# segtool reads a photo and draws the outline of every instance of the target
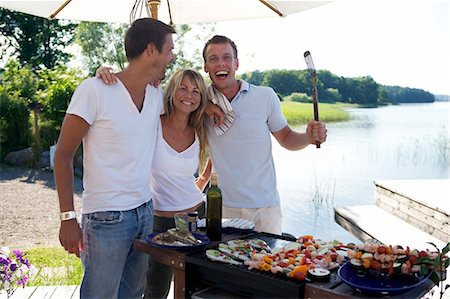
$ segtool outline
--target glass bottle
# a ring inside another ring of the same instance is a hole
[[[218,173],[212,173],[211,178],[211,185],[207,192],[207,236],[213,241],[217,241],[221,240],[222,228],[222,194],[221,190],[218,186]]]
[[[195,212],[189,212],[188,215],[188,224],[189,232],[194,233],[198,232],[197,231],[197,225],[198,215],[198,211],[193,211]]]

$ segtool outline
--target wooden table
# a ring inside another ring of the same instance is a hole
[[[184,294],[185,284],[185,253],[175,250],[158,248],[150,245],[144,240],[134,240],[134,248],[138,251],[144,252],[150,255],[154,259],[160,263],[167,265],[173,268],[174,272],[174,298],[185,298],[185,292]]]
[[[186,253],[176,250],[153,247],[143,240],[134,240],[134,248],[139,251],[144,252],[150,255],[156,260],[161,263],[169,266],[174,269],[174,298],[186,298],[185,291],[185,285],[186,281],[185,274],[185,259]],[[375,298],[372,296],[368,296],[364,295],[347,285],[343,283],[337,275],[333,273],[329,282],[314,282],[306,283],[304,293],[304,298]],[[429,293],[434,286],[430,279],[420,286],[402,294],[390,297],[391,298],[420,298]],[[231,240],[237,236],[229,235],[223,241]],[[209,245],[212,247],[219,242],[214,242]],[[205,250],[203,248],[198,250]],[[193,253],[191,250],[189,254]]]
[[[133,244],[135,249],[138,251],[144,252],[148,254],[159,263],[172,267],[174,271],[174,298],[185,298],[185,252],[171,249],[159,248],[152,246],[145,241],[136,239]],[[221,241],[212,242],[208,245],[212,247],[216,245],[220,242],[225,242],[229,240],[242,237],[242,233],[238,235],[233,234],[224,236]],[[191,250],[187,253],[192,253],[196,251]],[[203,248],[198,250],[205,250]]]

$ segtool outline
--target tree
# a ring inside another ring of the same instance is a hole
[[[203,70],[203,59],[202,52],[205,41],[210,38],[215,30],[215,25],[210,23],[205,24],[193,25],[179,25],[175,26],[176,36],[174,43],[175,45],[175,60],[168,68],[166,74],[168,78],[175,70],[182,68],[191,68],[197,70]]]
[[[75,33],[76,38],[75,41],[81,48],[81,53],[83,56],[83,61],[90,74],[93,75],[98,67],[102,65],[110,66],[118,70],[124,69],[127,61],[124,49],[124,38],[128,25],[124,25],[109,23],[81,22]],[[175,46],[174,54],[175,58],[174,62],[169,66],[166,73],[168,78],[174,70],[182,68],[191,68],[199,70],[202,69],[202,57],[200,45],[194,45],[188,44],[188,41],[196,41],[203,40],[206,35],[209,36],[214,29],[214,25],[208,24],[204,24],[194,30],[190,25],[180,25],[175,27],[177,34],[174,42]]]
[[[39,121],[41,148],[47,148],[54,144],[57,140],[63,120],[66,111],[72,96],[76,88],[80,83],[83,78],[80,70],[73,69],[69,69],[65,66],[59,66],[53,69],[43,69],[38,71],[38,75],[40,79],[40,84],[38,94],[40,103],[42,107],[42,112],[40,115],[40,123]]]
[[[83,78],[78,70],[68,68],[64,66],[60,66],[51,70],[49,69],[41,69],[38,73],[41,82],[40,83],[39,100],[43,107],[42,114],[42,120],[47,122],[55,128],[58,132],[61,126],[68,106],[72,96],[76,88],[80,83]]]
[[[289,95],[294,92],[303,92],[301,86],[303,85],[295,71],[291,70],[271,70],[265,72],[264,81],[263,79],[262,85],[269,86],[271,87],[282,97]]]
[[[20,67],[19,62],[14,59],[10,59],[7,63],[3,72],[0,77],[0,82],[4,92],[10,95],[15,97],[19,97],[24,100],[25,100],[27,105],[29,105],[37,100],[37,93],[39,82],[38,78],[35,73],[31,70],[30,66]]]
[[[329,71],[327,70],[318,70],[317,72],[318,80],[323,83],[324,86],[326,86],[326,88],[332,88],[336,89],[339,87],[340,83],[340,78]]]
[[[257,85],[261,85],[264,79],[264,72],[258,71],[260,70],[256,70],[254,71],[242,74],[241,78],[251,84]]]
[[[313,100],[312,100],[311,96],[310,96],[305,93],[299,93],[295,92],[291,94],[290,95],[283,98],[284,101],[286,101],[301,102],[306,103],[312,103]]]
[[[35,100],[37,91],[38,81],[36,76],[29,67],[20,68],[19,63],[15,60],[10,60],[6,65],[4,70],[0,76],[0,159],[4,158],[8,152],[18,150],[30,146],[31,142],[31,126],[29,120],[29,116],[30,112],[28,108],[31,102]]]
[[[76,26],[76,24],[55,20],[51,21],[47,19],[5,9],[0,8],[0,40],[2,41],[0,48],[2,51],[1,58],[3,59],[8,55],[19,58],[20,65],[28,65],[35,69],[43,65],[48,68],[52,68],[56,65],[65,63],[69,60],[71,55],[65,51],[67,46],[70,45],[73,39],[73,31]]]
[[[120,70],[124,69],[127,61],[124,49],[124,38],[126,30],[129,26],[121,24],[116,24],[93,22],[81,22],[75,31],[75,41],[81,48],[81,53],[83,56],[83,61],[90,74],[93,75],[98,67],[102,65],[107,65]]]
[[[384,86],[384,90],[387,92],[387,97],[390,102],[397,103],[405,103],[426,102],[434,102],[435,98],[433,94],[420,89],[396,86]]]
[[[355,88],[355,98],[357,103],[369,105],[376,105],[378,100],[378,94],[379,84],[373,80],[373,78],[369,76],[354,78]]]
[[[0,160],[4,159],[8,152],[26,148],[31,144],[31,126],[29,120],[29,113],[28,106],[25,100],[14,95],[8,94],[0,85]]]
[[[170,65],[168,69],[168,73],[172,73],[175,70],[182,68],[187,68],[202,69],[202,59],[200,55],[200,51],[197,49],[192,55],[197,58],[193,59],[186,58],[189,56],[186,52],[185,46],[187,37],[189,33],[192,29],[192,27],[188,25],[180,25],[175,27],[177,34],[175,41],[174,40],[175,46],[175,50],[174,52],[175,58],[174,62]]]
[[[319,95],[319,100],[325,102],[341,102],[342,100],[342,96],[339,92],[338,89],[332,88],[326,88],[320,91],[322,92]]]
[[[378,97],[377,102],[380,104],[386,103],[388,100],[388,93],[386,89],[383,85],[380,85],[378,91]]]

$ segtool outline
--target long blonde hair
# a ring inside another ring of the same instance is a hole
[[[173,99],[177,90],[180,88],[182,80],[186,77],[198,87],[201,97],[200,106],[189,115],[188,125],[194,129],[199,139],[200,145],[200,164],[203,165],[206,158],[208,145],[206,134],[206,127],[204,114],[208,99],[207,95],[206,86],[203,78],[199,72],[191,69],[180,69],[171,76],[165,88],[164,95],[164,108],[166,116],[170,116],[173,111]]]

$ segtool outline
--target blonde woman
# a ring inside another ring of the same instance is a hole
[[[164,94],[164,113],[160,118],[160,125],[158,131],[156,145],[151,173],[151,183],[153,191],[154,217],[154,232],[157,233],[175,227],[174,218],[175,213],[183,211],[193,211],[198,210],[200,214],[204,214],[204,197],[202,191],[209,180],[211,169],[211,164],[207,165],[202,174],[194,183],[194,173],[199,169],[200,157],[204,157],[207,145],[206,132],[204,121],[204,111],[207,103],[206,86],[202,76],[194,70],[182,69],[174,73],[167,83]],[[147,275],[147,286],[145,292],[145,298],[166,298],[169,291],[173,272],[170,267],[156,262],[150,256],[149,269]]]

